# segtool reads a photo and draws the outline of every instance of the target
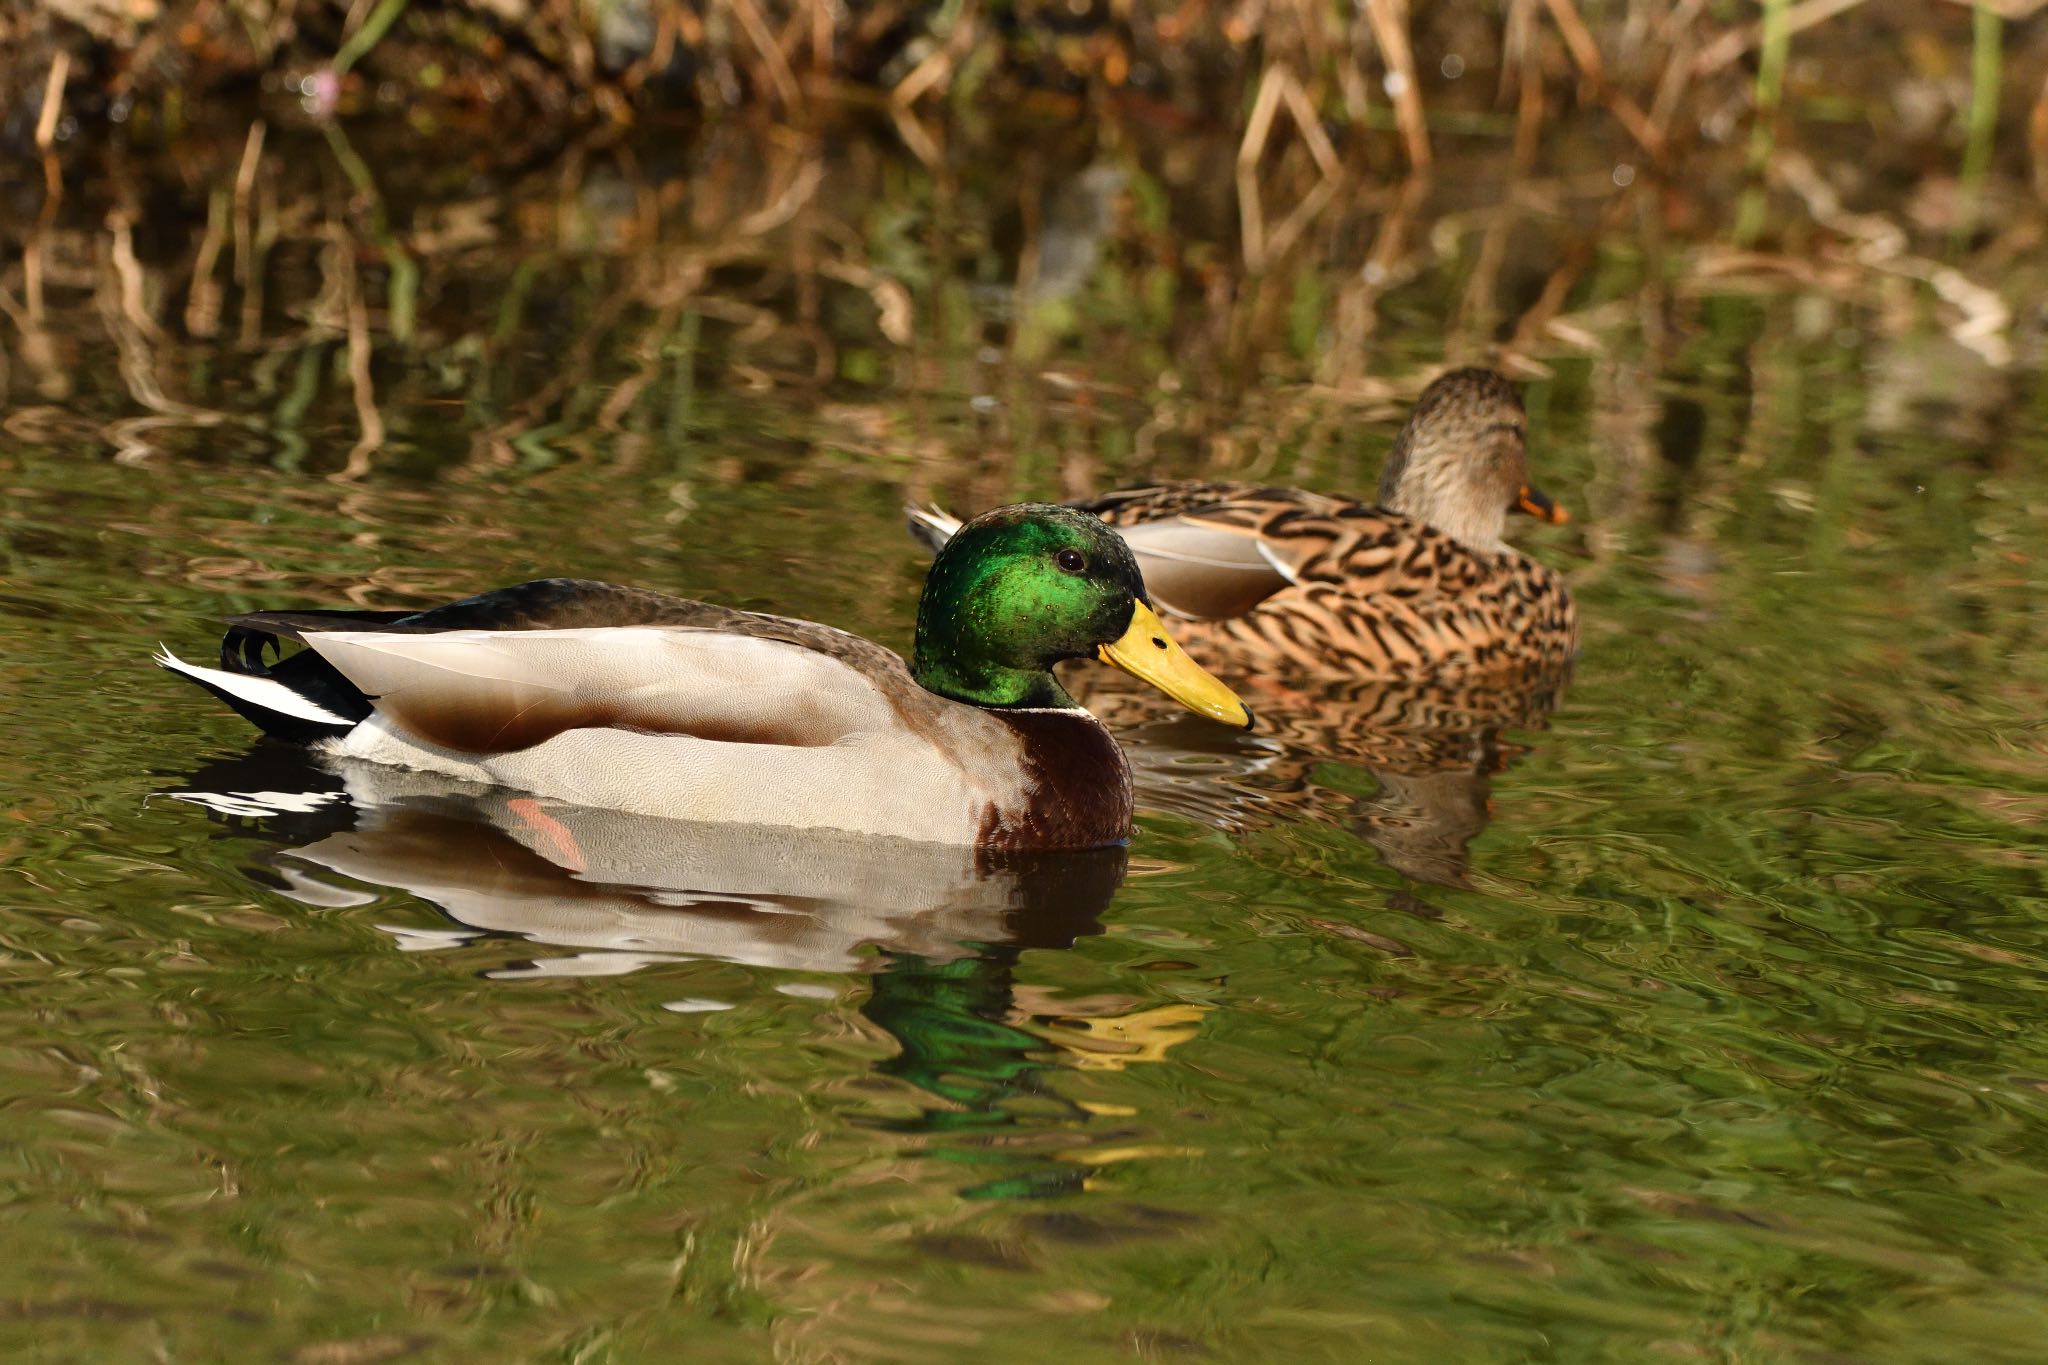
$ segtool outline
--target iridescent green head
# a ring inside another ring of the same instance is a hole
[[[1072,707],[1075,703],[1050,672],[1056,662],[1094,656],[1141,677],[1192,709],[1238,725],[1249,725],[1249,713],[1230,691],[1193,663],[1166,632],[1149,605],[1138,564],[1121,537],[1095,517],[1056,505],[1024,504],[989,511],[959,527],[934,560],[919,606],[912,672],[923,687],[946,697],[984,707]]]

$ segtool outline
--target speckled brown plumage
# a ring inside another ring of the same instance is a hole
[[[1549,510],[1548,500],[1528,489],[1521,403],[1510,385],[1491,370],[1460,370],[1441,377],[1426,390],[1390,453],[1379,505],[1302,490],[1225,482],[1176,483],[1129,489],[1073,504],[1123,531],[1138,556],[1149,586],[1190,649],[1220,668],[1279,675],[1397,679],[1467,675],[1568,662],[1576,650],[1576,611],[1559,575],[1499,540],[1508,510],[1517,504]]]

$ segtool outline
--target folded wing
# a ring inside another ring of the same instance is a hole
[[[792,747],[822,746],[891,725],[895,712],[869,676],[875,661],[850,662],[795,642],[683,627],[650,626],[633,628],[447,631],[427,634],[305,631],[303,640],[367,695],[385,724],[422,742],[482,756],[526,749],[573,729],[610,729]],[[885,650],[873,653],[901,667]]]
[[[1221,619],[1241,615],[1292,581],[1270,554],[1255,530],[1178,517],[1118,528],[1136,557],[1148,591],[1161,609],[1178,616],[1200,619]]]

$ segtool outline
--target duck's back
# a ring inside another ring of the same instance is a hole
[[[1516,550],[1482,552],[1414,519],[1362,502],[1299,490],[1224,482],[1170,484],[1125,491],[1074,504],[1117,527],[1134,550],[1156,603],[1187,622],[1178,628],[1191,647],[1210,650],[1216,661],[1299,674],[1381,678],[1454,675],[1565,662],[1576,650],[1575,610],[1559,576]]]

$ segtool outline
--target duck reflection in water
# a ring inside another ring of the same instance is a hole
[[[1119,732],[1131,762],[1139,806],[1172,811],[1223,829],[1246,829],[1293,819],[1348,825],[1391,867],[1416,883],[1459,889],[1471,885],[1469,846],[1493,817],[1492,779],[1528,749],[1503,734],[1545,728],[1569,679],[1568,667],[1551,667],[1459,680],[1252,683],[1243,689],[1261,717],[1261,734],[1243,738],[1183,724],[1135,691],[1080,672],[1063,678],[1078,700]],[[1377,789],[1357,796],[1336,779],[1329,765],[1362,769]]]
[[[403,950],[449,949],[498,938],[575,951],[502,962],[483,972],[492,979],[618,975],[665,963],[710,959],[782,971],[870,974],[870,992],[859,1012],[896,1040],[899,1052],[876,1066],[939,1101],[877,1126],[952,1140],[933,1154],[1003,1167],[967,1193],[1008,1198],[1076,1189],[1091,1174],[1083,1149],[1059,1160],[981,1141],[990,1131],[1028,1125],[1060,1130],[1055,1146],[1086,1148],[1069,1131],[1090,1121],[1090,1111],[1059,1096],[1052,1080],[1071,1066],[1115,1065],[1123,1033],[1162,1034],[1149,1057],[1142,1038],[1126,1049],[1146,1061],[1194,1033],[1189,1019],[1163,1030],[1147,1019],[1078,1018],[1042,992],[1020,989],[1014,975],[1024,949],[1062,949],[1100,931],[1100,917],[1125,874],[1124,848],[1012,855],[909,841],[682,822],[575,806],[382,765],[308,759],[302,750],[264,743],[240,758],[201,769],[173,796],[204,806],[238,832],[285,843],[263,860],[283,895],[323,908],[369,904],[378,894],[346,883],[403,890],[437,907],[453,924],[442,930],[382,926]]]

